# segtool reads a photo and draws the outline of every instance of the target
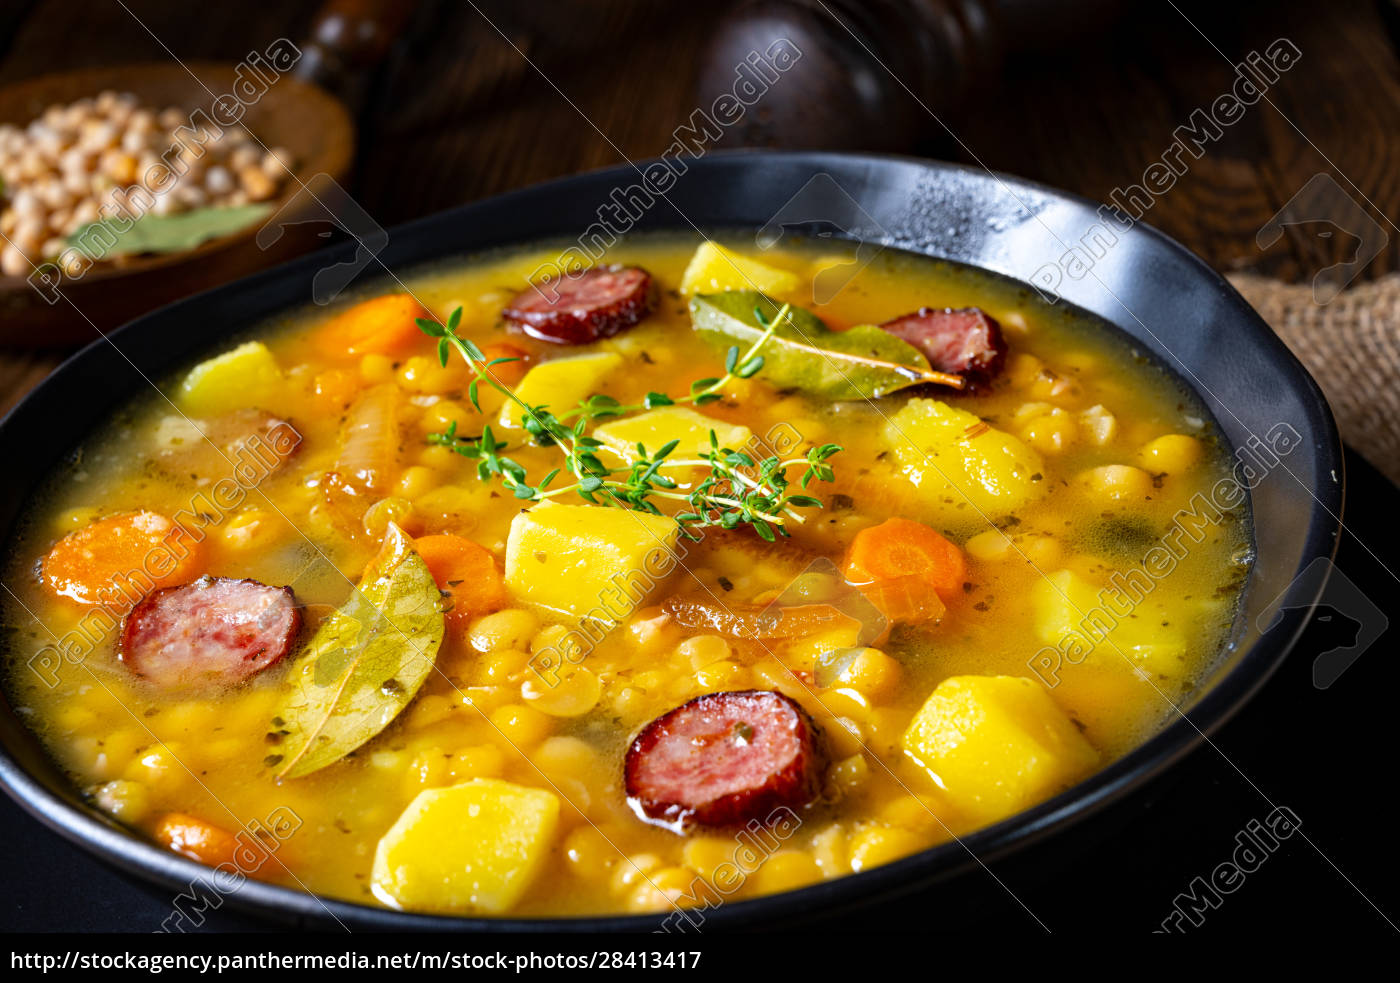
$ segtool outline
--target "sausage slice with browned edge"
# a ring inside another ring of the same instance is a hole
[[[531,336],[557,344],[580,344],[611,336],[635,325],[650,313],[656,301],[651,276],[642,268],[613,265],[592,268],[534,283],[515,297],[503,312],[504,318],[519,325]]]
[[[910,344],[924,354],[933,370],[962,375],[970,388],[976,388],[989,382],[1002,370],[1007,354],[1007,348],[999,322],[978,308],[971,307],[958,309],[942,309],[926,308],[885,322],[879,327]]]
[[[637,736],[625,757],[624,780],[629,802],[642,819],[683,831],[695,825],[722,826],[775,819],[777,810],[800,808],[818,795],[826,761],[818,727],[797,702],[777,692],[757,690],[704,694],[650,722]]]
[[[290,587],[271,587],[253,580],[206,576],[187,584],[153,591],[141,600],[124,618],[120,643],[120,659],[137,675],[164,688],[190,688],[239,683],[281,660],[290,650],[302,621]]]

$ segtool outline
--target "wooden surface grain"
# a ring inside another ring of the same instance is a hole
[[[985,165],[1100,199],[1136,180],[1169,146],[1174,128],[1229,87],[1238,58],[1286,36],[1303,52],[1301,62],[1210,149],[1154,207],[1146,219],[1225,271],[1249,270],[1298,282],[1349,256],[1356,243],[1322,225],[1294,228],[1266,251],[1256,245],[1257,230],[1315,174],[1328,174],[1386,232],[1389,242],[1364,271],[1370,279],[1396,269],[1400,184],[1390,153],[1400,136],[1400,71],[1391,6],[1379,0],[1245,2],[1132,0],[1132,10],[1109,31],[1064,50],[1016,58],[986,77],[979,99],[947,120],[957,140],[931,125],[912,153]],[[722,4],[629,0],[609,6],[601,19],[561,11],[554,20],[519,16],[544,0],[481,2],[504,37],[467,3],[426,0],[398,48],[375,75],[357,115],[361,138],[353,194],[384,227],[531,182],[660,153],[697,102],[691,88],[702,37]],[[1100,934],[1139,929],[1198,873],[1227,858],[1235,831],[1261,815],[1260,787],[1306,816],[1309,846],[1295,843],[1209,919],[1222,938],[1319,936],[1379,923],[1369,898],[1394,911],[1395,851],[1380,849],[1351,809],[1335,807],[1374,783],[1374,762],[1362,750],[1387,742],[1395,673],[1384,640],[1334,690],[1318,694],[1307,655],[1338,642],[1301,646],[1258,698],[1213,740],[1223,754],[1197,753],[1122,829],[1093,827],[1092,859],[1085,848],[1055,876],[999,866],[999,877],[1035,911],[1053,912],[1056,930],[1088,925]],[[0,84],[56,70],[165,57],[139,18],[181,58],[236,60],[278,36],[302,39],[320,0],[193,4],[156,0],[84,0],[0,0]],[[148,904],[163,918],[169,904],[94,866],[2,802],[14,835],[17,884],[92,882],[82,913],[100,927],[148,931]],[[1016,925],[1001,888],[984,878],[950,900],[926,892],[913,903],[882,906],[860,917],[831,916],[832,933]],[[1365,550],[1344,536],[1339,564],[1356,584],[1384,583],[1400,552],[1393,527],[1383,523],[1368,528]],[[11,891],[12,925],[46,932],[72,918],[72,902],[62,891]],[[6,409],[58,363],[54,355],[0,351],[0,410]],[[1395,508],[1393,491],[1360,460],[1348,461],[1355,515],[1385,514]],[[221,909],[210,926],[251,927]],[[524,60],[523,52],[577,105],[577,110]]]
[[[1239,59],[1285,37],[1302,52],[1302,58],[1157,201],[1145,218],[1223,271],[1248,270],[1297,281],[1350,256],[1357,243],[1346,229],[1348,208],[1361,208],[1384,232],[1388,243],[1364,270],[1367,278],[1396,269],[1400,180],[1388,154],[1400,131],[1400,74],[1391,4],[1369,0],[1217,3],[1154,0],[1135,4],[1109,29],[1052,52],[1012,56],[1001,70],[988,72],[975,100],[944,120],[951,135],[930,118],[926,136],[908,152],[984,165],[1104,200],[1116,189],[1135,182],[1171,145],[1174,129],[1231,87]],[[572,3],[426,0],[355,108],[361,138],[351,193],[384,227],[511,188],[662,152],[699,102],[693,86],[706,33],[726,5],[633,0]],[[280,36],[303,40],[318,6],[317,0],[284,0],[276,5],[178,4],[162,0],[9,0],[0,9],[0,84],[62,69],[164,58],[236,60]],[[1291,228],[1268,250],[1256,246],[1255,235],[1276,211],[1316,174],[1326,174],[1352,202],[1337,200],[1338,229],[1320,222]],[[0,352],[0,408],[6,408],[58,361],[52,354]]]

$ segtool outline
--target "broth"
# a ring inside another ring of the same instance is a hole
[[[921,389],[872,401],[830,401],[766,382],[764,372],[725,387],[724,398],[700,411],[717,422],[744,426],[764,450],[800,458],[813,445],[832,442],[834,480],[807,490],[822,501],[772,545],[742,527],[678,541],[679,566],[636,605],[623,601],[617,623],[573,662],[575,617],[521,602],[518,593],[489,614],[458,610],[449,620],[434,668],[408,706],[378,734],[332,765],[303,776],[275,780],[281,761],[276,720],[294,655],[234,687],[174,689],[154,685],[117,657],[115,621],[53,594],[35,571],[57,541],[97,520],[141,509],[180,519],[200,542],[199,572],[288,587],[313,626],[349,596],[383,536],[346,526],[327,498],[326,477],[344,459],[344,418],[368,390],[394,393],[403,441],[382,497],[407,503],[385,512],[413,536],[463,536],[486,548],[499,563],[525,502],[477,474],[477,461],[427,441],[457,423],[459,434],[477,434],[483,424],[464,393],[471,374],[455,355],[445,370],[425,336],[410,354],[326,355],[325,325],[355,302],[402,287],[378,283],[328,310],[308,306],[246,331],[265,345],[283,374],[259,407],[292,422],[301,443],[283,465],[241,495],[218,500],[215,487],[230,470],[183,455],[199,435],[187,431],[182,373],[139,398],[93,435],[36,497],[20,536],[10,545],[5,616],[8,696],[77,785],[142,833],[168,838],[170,815],[196,817],[225,830],[265,827],[252,838],[273,849],[251,876],[361,903],[524,916],[664,911],[795,888],[908,855],[1002,817],[992,793],[963,794],[962,762],[911,752],[905,735],[941,682],[1019,676],[1044,694],[1072,731],[1044,738],[1046,710],[978,684],[939,691],[993,729],[979,768],[1007,770],[1003,788],[1029,776],[1026,743],[1072,760],[1085,742],[1098,768],[1135,747],[1160,727],[1227,641],[1251,545],[1246,507],[1178,528],[1182,513],[1231,472],[1225,451],[1201,405],[1124,338],[1075,313],[1046,306],[1019,286],[966,269],[886,249],[823,305],[810,303],[812,277],[852,259],[840,246],[801,244],[761,255],[761,263],[796,274],[807,306],[835,328],[878,323],[930,305],[980,308],[1000,322],[1010,351],[1002,376],[983,394]],[[820,727],[827,763],[817,796],[787,822],[678,831],[643,820],[623,790],[623,756],[645,723],[706,692],[762,690],[790,695]],[[625,404],[645,401],[648,392],[685,393],[693,380],[724,375],[724,353],[693,332],[686,297],[677,293],[696,238],[636,237],[614,247],[606,259],[651,272],[661,290],[655,311],[630,330],[585,345],[561,347],[505,330],[500,310],[554,251],[508,252],[441,263],[404,279],[407,289],[439,320],[463,306],[461,335],[483,345],[507,342],[526,356],[529,366],[586,352],[614,352],[624,361],[597,389]],[[785,594],[797,577],[819,603],[858,533],[896,516],[933,529],[957,546],[967,574],[936,623],[896,624],[886,640],[863,642],[848,624],[791,638],[755,639],[684,626],[665,598],[689,594],[762,607]],[[423,790],[492,778],[545,791],[560,802],[558,821],[542,834],[526,887],[506,903],[408,902],[374,887],[377,844]],[[1006,511],[943,498],[913,480],[894,440],[930,397],[1014,436],[1040,462],[1029,499]],[[1131,582],[1143,593],[1108,639],[1082,655],[1061,645],[1067,606],[1104,603],[1103,589]],[[499,427],[512,457],[537,477],[560,464],[558,447],[529,446],[520,430]],[[587,671],[562,691],[538,683],[541,650],[571,653],[566,680]],[[1182,553],[1168,573],[1142,578],[1143,557],[1174,535]],[[1034,786],[1017,810],[1083,776],[1084,765],[1054,788]],[[483,414],[492,422],[504,400],[482,387]]]

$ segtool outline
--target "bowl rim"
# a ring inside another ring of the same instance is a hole
[[[1298,641],[1324,585],[1304,586],[1294,581],[1280,619],[1201,695],[1192,708],[1095,774],[1053,798],[992,825],[865,872],[852,873],[800,889],[701,909],[705,928],[727,928],[799,916],[812,910],[848,907],[918,889],[1035,844],[1090,817],[1142,787],[1200,746],[1260,689]],[[331,898],[249,879],[225,898],[230,907],[285,921],[378,930],[492,932],[496,933],[654,931],[676,923],[677,913],[497,918],[413,913]],[[1341,530],[1344,468],[1339,434],[1324,395],[1307,370],[1227,280],[1179,242],[1143,221],[1122,232],[1124,237],[1149,237],[1186,260],[1202,280],[1215,288],[1250,341],[1295,375],[1316,441],[1307,448],[1319,475],[1335,475],[1335,481],[1308,488],[1314,499],[1297,571],[1320,558],[1333,558]],[[210,869],[157,846],[89,809],[72,805],[29,772],[12,755],[8,747],[0,745],[0,784],[24,809],[48,827],[123,872],[176,889],[209,880]],[[1041,183],[976,166],[894,154],[742,149],[712,152],[688,162],[688,168],[719,169],[771,159],[818,170],[856,166],[910,165],[933,172],[953,172],[1093,210],[1101,203]],[[571,174],[462,205],[390,228],[390,236],[412,237],[445,222],[468,219],[477,209],[545,196],[571,185],[640,175],[658,157]],[[312,270],[355,249],[354,241],[321,249],[278,266],[180,300],[136,319],[107,335],[114,338],[167,311],[202,306],[219,297]],[[60,384],[72,364],[95,357],[106,339],[98,339],[74,354],[0,420],[0,433],[38,393]],[[896,241],[890,246],[935,255]],[[1183,377],[1181,381],[1199,396],[1199,388]]]

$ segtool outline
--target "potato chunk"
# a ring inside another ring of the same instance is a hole
[[[560,803],[554,793],[495,779],[477,779],[462,784],[420,792],[378,843],[372,871],[372,887],[379,899],[404,909],[442,913],[465,912],[500,914],[513,907],[537,876],[552,847],[558,827]]]
[[[536,406],[545,405],[556,415],[561,414],[596,392],[605,378],[623,363],[622,355],[610,352],[599,352],[543,362],[531,368],[515,388],[516,395],[525,403]],[[507,400],[502,408],[499,420],[501,426],[519,428],[522,411],[514,401]]]
[[[652,454],[671,439],[681,441],[671,457],[692,456],[710,449],[709,431],[714,430],[721,448],[741,449],[751,436],[749,428],[709,417],[688,407],[668,406],[609,422],[596,428],[592,435],[602,441],[607,449],[626,462],[637,459],[636,446],[639,442]]]
[[[1071,570],[1061,570],[1037,581],[1031,590],[1031,604],[1038,636],[1045,645],[1054,646],[1075,661],[1090,661],[1107,668],[1139,668],[1151,674],[1179,678],[1186,666],[1187,636],[1162,604],[1148,595],[1135,603],[1130,595],[1109,588],[1101,598],[1099,589]]]
[[[274,402],[283,382],[282,372],[272,352],[262,342],[250,342],[202,362],[188,372],[179,388],[178,402],[182,411],[195,416],[212,416],[239,409],[266,408]]]
[[[677,523],[668,517],[603,506],[557,504],[545,502],[515,517],[506,544],[505,585],[518,600],[545,607],[580,620],[587,618],[610,624],[617,623],[650,598],[677,565],[674,549],[679,532]]]
[[[926,506],[947,520],[982,524],[982,517],[997,518],[1011,513],[1044,494],[1042,457],[1016,437],[985,424],[973,414],[932,399],[912,399],[886,424],[885,435],[902,474],[919,489]]]
[[[711,241],[706,241],[698,247],[682,276],[680,291],[683,295],[720,292],[731,290],[755,290],[771,296],[782,297],[794,293],[800,285],[800,279],[795,273],[777,268],[734,252]]]
[[[980,823],[991,823],[1044,800],[1082,779],[1097,767],[1099,755],[1039,683],[1026,678],[1006,676],[958,676],[942,681],[913,719],[902,741],[907,754],[924,768],[965,816]]]

